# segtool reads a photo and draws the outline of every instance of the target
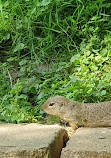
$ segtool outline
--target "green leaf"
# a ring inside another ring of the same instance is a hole
[[[34,94],[36,94],[36,88],[35,87],[31,87],[29,91]]]
[[[34,14],[36,12],[36,8],[34,8],[31,12],[31,14]]]
[[[71,82],[76,82],[77,78],[78,77],[75,76],[71,77]]]
[[[41,99],[44,97],[44,93],[42,92],[41,91],[37,98],[40,100]]]
[[[76,25],[77,24],[75,20],[73,19],[71,19],[71,23],[72,21],[73,25]]]
[[[90,19],[93,21],[97,20],[98,17],[96,16],[94,16]]]
[[[27,100],[28,98],[28,96],[23,94],[22,94],[17,98],[22,99],[23,99]]]
[[[37,6],[45,6],[49,4],[50,4],[51,0],[42,0],[42,2],[37,2]]]
[[[44,6],[48,5],[51,1],[52,0],[43,0],[42,2],[42,6]]]
[[[19,64],[20,66],[25,65],[28,61],[25,59],[19,62]]]
[[[3,38],[3,40],[8,40],[10,38],[10,34],[8,32]]]
[[[79,59],[80,58],[80,54],[77,54],[73,56],[70,60],[71,62],[75,62],[74,61]]]
[[[23,92],[24,93],[28,93],[29,91],[28,87],[26,87],[22,90]]]
[[[24,66],[20,68],[20,72],[25,72],[26,71],[26,67]]]
[[[23,43],[18,43],[14,49],[13,51],[16,52],[20,50],[24,49],[24,47],[25,47]]]
[[[102,90],[101,92],[101,96],[104,96],[106,94],[106,90]]]
[[[99,69],[98,68],[95,64],[92,64],[91,69],[91,71],[95,71]]]
[[[0,4],[0,10],[2,13],[2,4]]]
[[[6,60],[9,62],[16,61],[17,59],[17,57],[11,57]]]

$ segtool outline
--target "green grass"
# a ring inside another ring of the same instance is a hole
[[[111,4],[110,0],[67,0],[9,0],[0,1],[0,86],[0,120],[8,122],[13,122],[17,123],[22,122],[35,122],[39,120],[43,121],[45,115],[41,108],[41,106],[49,96],[56,95],[63,95],[70,99],[82,102],[98,102],[111,100],[111,26]],[[40,65],[45,65],[45,67],[51,67],[50,71],[46,69],[38,71],[40,69]]]

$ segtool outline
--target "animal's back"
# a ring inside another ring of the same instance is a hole
[[[87,103],[82,105],[82,111],[83,117],[82,115],[84,122],[85,126],[98,127],[107,126],[111,126],[111,101],[107,101],[109,102],[93,103]]]

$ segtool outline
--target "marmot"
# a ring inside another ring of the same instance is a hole
[[[69,100],[62,96],[53,96],[55,97],[51,97],[44,103],[43,107],[42,107],[45,112],[51,115],[56,115],[60,117],[62,119],[68,122],[70,126],[72,126],[74,129],[78,127],[78,126],[95,127],[106,127],[111,126],[111,101],[104,102],[98,103],[82,103],[74,101]]]

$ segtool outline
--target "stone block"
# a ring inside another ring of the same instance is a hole
[[[68,142],[65,148],[64,147],[61,154],[61,158],[111,158],[111,129],[110,127],[108,128],[80,128],[76,131]]]
[[[59,158],[62,149],[65,145],[66,141],[68,140],[68,136],[66,131],[64,129],[57,125],[47,125],[29,124],[0,124],[0,158]]]

